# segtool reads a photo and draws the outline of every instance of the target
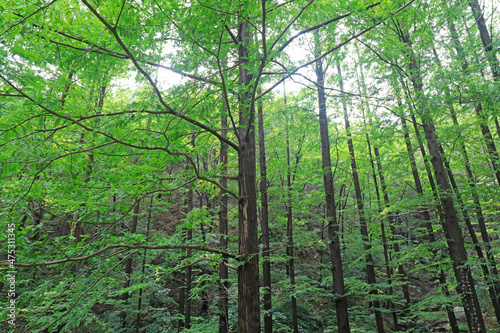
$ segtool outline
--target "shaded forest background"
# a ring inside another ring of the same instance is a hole
[[[349,1],[313,0],[305,1],[49,0],[30,1],[0,0],[0,229],[1,233],[0,330],[7,332],[395,332],[499,332],[500,314],[500,226],[500,163],[497,147],[500,143],[500,85],[498,1]],[[15,302],[15,326],[8,306]]]

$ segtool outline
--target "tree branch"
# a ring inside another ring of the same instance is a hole
[[[178,249],[188,249],[197,250],[220,254],[232,258],[238,257],[226,251],[210,247],[186,244],[172,245],[162,245],[120,244],[116,244],[107,246],[88,255],[83,256],[43,262],[35,263],[14,263],[14,267],[43,267],[50,266],[72,262],[84,261],[104,253],[105,252],[112,249],[118,249],[137,250],[142,249],[155,250]],[[0,267],[5,266],[11,266],[9,262],[0,261]]]

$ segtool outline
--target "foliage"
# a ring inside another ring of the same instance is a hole
[[[391,319],[394,311],[403,330],[430,330],[446,321],[446,306],[462,307],[438,200],[450,195],[459,214],[466,252],[487,324],[495,317],[489,289],[499,286],[496,261],[500,260],[498,159],[492,149],[500,144],[499,80],[495,75],[495,59],[484,51],[472,11],[463,3],[383,1],[221,1],[181,2],[174,0],[115,1],[111,0],[0,1],[0,240],[2,280],[0,284],[0,330],[15,332],[170,332],[218,332],[222,282],[226,282],[230,331],[238,331],[238,293],[242,267],[263,253],[247,253],[242,249],[241,228],[244,177],[241,170],[264,162],[258,159],[243,163],[239,160],[246,148],[244,140],[255,133],[255,110],[262,102],[267,160],[267,190],[269,202],[272,315],[275,333],[293,331],[292,295],[297,299],[299,332],[336,332],[335,295],[333,290],[318,119],[317,90],[326,89],[332,162],[345,284],[352,333],[376,331],[372,304],[379,301],[388,332],[397,329]],[[421,125],[430,118],[457,188],[451,193],[433,189],[429,175],[435,178]],[[361,211],[356,200],[343,114],[345,105],[349,118],[364,206]],[[287,211],[291,204],[294,241],[295,284],[291,285]],[[222,248],[220,196],[228,197],[228,248]],[[485,9],[494,49],[498,48],[498,23],[489,4]],[[367,256],[374,257],[377,284],[366,283]],[[315,67],[321,58],[326,74],[324,87],[316,82]],[[368,220],[369,245],[359,232],[359,213]],[[9,326],[9,301],[16,301],[16,328]],[[223,167],[220,152],[221,143],[228,145],[228,162]],[[8,274],[15,272],[15,297],[10,296]],[[229,266],[229,277],[221,282],[219,267]],[[483,217],[489,242],[478,225]],[[472,235],[464,224],[468,216],[473,226]],[[343,89],[339,85],[338,63],[342,69]],[[410,126],[406,140],[402,119]],[[438,278],[441,270],[447,282],[443,285]],[[417,71],[422,82],[411,82]],[[455,23],[458,40],[449,28]],[[247,23],[249,36],[241,35]],[[420,191],[414,178],[422,179]],[[15,238],[15,252],[8,246]],[[477,246],[486,258],[478,258]],[[404,288],[410,290],[408,305]],[[222,116],[229,120],[224,129]]]

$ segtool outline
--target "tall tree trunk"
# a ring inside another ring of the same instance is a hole
[[[192,278],[192,265],[188,265],[186,268],[185,283],[185,303],[184,324],[184,328],[188,329],[190,328],[191,314],[192,304],[190,294],[191,290]],[[192,211],[194,207],[193,198],[193,190],[191,185],[188,190],[187,205],[187,215]],[[193,230],[188,226],[186,238],[188,244],[192,241]],[[186,257],[189,258],[191,257],[191,249],[187,249],[186,253]]]
[[[221,282],[219,288],[219,333],[229,333],[228,302],[228,293],[230,285],[228,281],[228,269],[227,264],[228,258],[224,258],[222,263],[219,266],[219,275]],[[220,204],[219,221],[220,244],[221,250],[226,250],[228,246],[228,198],[225,190],[221,189],[219,199]],[[221,141],[220,154],[221,171],[222,171],[221,185],[223,188],[227,188],[228,181],[227,180],[228,145],[223,141]],[[223,111],[221,117],[221,134],[223,138],[227,138],[228,127],[227,116],[228,107],[224,98],[223,107]]]
[[[247,46],[250,41],[249,24],[246,17],[247,13],[242,9],[239,15],[238,37],[239,83],[242,91],[239,97],[239,138],[238,155],[239,207],[238,213],[239,223],[239,253],[243,262],[238,267],[238,333],[260,333],[259,272],[259,252],[258,235],[256,175],[254,116],[255,106],[250,93],[252,77],[248,70],[249,54]]]
[[[287,232],[288,244],[287,248],[288,264],[288,272],[292,289],[295,289],[295,277],[294,254],[293,225],[293,217],[292,212],[293,208],[292,203],[292,190],[290,154],[289,124],[288,113],[285,109],[286,114],[286,147],[287,169],[287,198],[286,202],[287,210]],[[292,321],[294,333],[298,333],[297,303],[295,295],[291,297],[292,313]],[[286,94],[284,97],[285,108],[286,108]]]
[[[269,226],[268,202],[267,187],[267,167],[265,143],[265,138],[262,101],[259,101],[258,108],[258,120],[259,142],[260,177],[261,210],[261,228],[263,248],[263,258],[262,267],[263,271],[264,303],[264,333],[272,333],[272,327],[273,325],[271,309],[272,310],[271,276]]]
[[[442,157],[440,153],[435,128],[431,118],[429,110],[424,101],[424,97],[423,85],[420,73],[420,69],[413,54],[412,45],[409,34],[404,26],[400,25],[404,32],[401,37],[408,46],[408,50],[405,55],[409,58],[410,76],[415,90],[425,135],[435,175],[436,182],[439,187],[441,204],[443,208],[445,221],[443,227],[447,241],[450,256],[452,260],[455,274],[458,285],[457,290],[462,299],[469,327],[472,332],[486,332],[483,318],[472,276],[470,267],[467,262],[468,258],[465,248],[464,239],[458,221],[457,214],[450,191],[451,189],[447,179],[443,163]]]
[[[316,73],[317,77],[320,132],[322,159],[323,178],[325,194],[326,216],[328,223],[328,231],[330,256],[332,267],[333,288],[336,312],[337,324],[339,333],[345,333],[350,332],[348,313],[348,306],[345,291],[341,255],[341,248],[338,234],[339,230],[334,193],[334,189],[330,151],[330,146],[328,128],[328,120],[326,112],[326,96],[324,88],[324,74],[321,59],[316,64]],[[319,41],[318,34],[315,33],[316,54],[320,53],[319,50]]]
[[[366,253],[366,266],[367,282],[371,285],[376,284],[376,276],[373,258],[371,251],[372,246],[369,237],[364,208],[364,206],[357,168],[354,148],[347,109],[345,102],[343,101],[344,120],[347,136],[347,140],[350,156],[353,181],[357,206],[358,210],[360,226],[360,230],[363,242],[364,250]],[[382,315],[380,311],[380,302],[376,299],[373,304],[377,330],[380,333],[385,332]],[[339,76],[340,90],[344,90],[340,64],[337,64],[337,69]],[[374,294],[378,294],[377,290],[373,288],[370,293]]]
[[[209,298],[206,283],[200,286],[201,288],[201,302],[200,315],[207,318],[209,305],[208,306]],[[211,203],[210,198],[205,192],[201,190],[200,191],[196,190],[199,195],[199,207],[201,211],[205,207],[207,212],[211,212]],[[204,222],[200,220],[200,230],[202,238],[202,242],[206,244],[207,236],[207,228],[210,234],[211,225],[209,223],[206,230]],[[201,158],[203,170],[204,172],[208,173],[209,169],[208,164],[208,154],[204,157],[196,156]],[[209,273],[205,268],[201,267],[201,275],[205,275]],[[206,201],[206,205],[203,204],[204,197]]]

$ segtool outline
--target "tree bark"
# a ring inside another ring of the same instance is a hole
[[[239,224],[239,253],[243,262],[238,267],[238,333],[260,333],[260,327],[259,272],[258,264],[259,260],[258,227],[256,201],[257,194],[256,185],[256,174],[254,116],[255,111],[250,92],[252,77],[247,68],[249,61],[248,43],[250,42],[249,23],[246,18],[246,13],[242,10],[239,14],[241,22],[238,28],[239,83],[242,91],[239,97],[239,134],[238,156],[239,208],[238,212]]]
[[[389,252],[389,248],[385,231],[385,226],[382,219],[380,222],[384,254],[385,266],[387,277],[387,282],[389,286],[389,295],[393,297],[392,276],[392,270],[390,266]],[[369,129],[367,129],[365,134],[369,152],[369,156],[377,199],[377,203],[379,208],[379,213],[382,213],[382,207],[379,188],[376,174],[375,165],[372,153],[372,146],[370,138]],[[382,171],[382,167],[378,147],[373,145],[379,178],[380,180],[384,197],[384,202],[387,208],[390,208],[389,200],[384,177]],[[388,305],[392,313],[394,328],[395,332],[399,330],[398,315],[393,302],[389,299]],[[358,83],[360,93],[362,93],[367,97],[367,92],[362,65],[358,63],[360,70],[360,76],[361,82]],[[408,286],[406,283],[403,287],[404,296],[407,302],[407,307],[410,303]],[[393,218],[390,213],[387,216],[387,221],[391,229],[393,236],[394,234]],[[373,127],[370,108],[368,104],[365,105],[368,115],[367,114],[370,127]],[[401,265],[398,265],[400,275],[406,280],[406,275]],[[362,105],[363,121],[366,129],[366,117],[364,112],[364,108]],[[394,243],[394,249],[397,254],[399,251],[399,245]],[[356,43],[356,50],[359,59],[359,51]]]
[[[479,263],[483,271],[484,276],[486,281],[490,278],[490,270],[487,265],[487,261],[483,254],[483,250],[480,245],[467,210],[463,201],[457,184],[456,183],[454,176],[451,170],[450,165],[446,158],[442,147],[440,146],[439,148],[443,158],[446,168],[447,173],[455,195],[457,201],[462,212],[463,217],[470,235],[473,244],[478,257]],[[497,319],[497,322],[500,322],[500,308],[498,300],[498,295],[494,284],[487,282],[488,290]]]

